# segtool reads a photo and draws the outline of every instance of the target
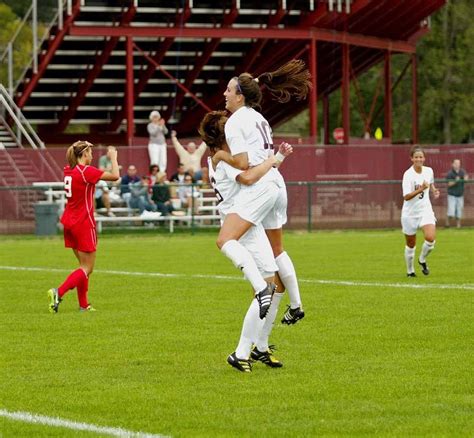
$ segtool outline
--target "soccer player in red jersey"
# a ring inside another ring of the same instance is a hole
[[[51,313],[56,313],[60,302],[65,293],[72,289],[77,288],[80,310],[85,311],[94,310],[88,302],[88,288],[89,276],[93,272],[96,256],[97,237],[96,232],[96,225],[94,217],[94,201],[95,185],[99,180],[110,181],[115,181],[119,179],[119,166],[117,160],[117,151],[115,147],[109,146],[107,154],[113,164],[110,172],[101,170],[91,165],[92,157],[92,144],[86,141],[77,141],[68,148],[66,155],[69,165],[64,168],[64,186],[67,202],[61,221],[64,227],[64,235],[65,247],[72,248],[75,255],[79,262],[79,268],[73,271],[59,287],[50,289],[48,295],[50,301],[49,308]]]

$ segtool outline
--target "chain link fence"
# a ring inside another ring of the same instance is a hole
[[[388,180],[380,181],[329,181],[307,182],[287,182],[288,198],[288,221],[286,228],[297,230],[342,229],[399,228],[401,209],[403,203],[401,181]],[[64,203],[64,198],[56,197],[43,187],[23,186],[0,187],[0,234],[12,234],[35,233],[35,205],[39,203]],[[192,205],[186,214],[187,219],[180,220],[176,218],[174,227],[198,229],[202,227],[218,227],[219,221],[210,217],[217,214],[216,202],[212,202],[212,193],[209,188],[202,191],[207,191],[207,200],[204,196],[199,200],[193,196],[193,202],[202,202],[202,208]],[[430,198],[440,227],[445,225],[447,204],[447,180],[438,180],[436,183],[441,193],[437,200]],[[464,197],[465,203],[462,224],[468,226],[474,226],[474,183],[466,180]],[[104,229],[120,226],[124,228],[143,225],[135,221],[106,224],[104,220]],[[193,183],[193,190],[201,192],[201,187]]]

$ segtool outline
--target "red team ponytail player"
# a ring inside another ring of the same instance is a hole
[[[64,235],[65,247],[72,248],[75,255],[79,262],[79,268],[73,271],[59,287],[50,289],[48,295],[50,301],[49,308],[51,313],[56,313],[63,296],[70,290],[76,288],[79,302],[80,310],[86,311],[94,310],[88,302],[88,287],[89,277],[93,270],[95,262],[97,241],[96,226],[94,215],[94,201],[95,185],[99,180],[110,181],[115,181],[119,179],[119,168],[117,160],[117,151],[115,147],[109,146],[107,154],[113,164],[110,172],[104,171],[90,165],[92,158],[92,144],[86,141],[77,141],[68,148],[66,156],[69,165],[64,168],[64,186],[67,202],[61,221],[64,227]]]

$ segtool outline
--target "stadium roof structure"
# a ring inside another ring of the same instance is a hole
[[[123,140],[131,145],[135,135],[144,134],[150,110],[157,109],[181,136],[196,136],[198,123],[206,111],[224,108],[223,92],[229,79],[245,71],[255,74],[273,70],[290,59],[301,58],[307,62],[313,77],[313,90],[308,100],[289,105],[276,103],[265,98],[263,113],[274,127],[309,106],[311,135],[315,138],[318,131],[317,102],[342,87],[344,142],[348,144],[350,135],[349,98],[350,81],[377,63],[385,61],[385,136],[391,137],[391,82],[390,59],[392,53],[408,53],[412,58],[413,108],[413,141],[417,141],[416,94],[416,42],[429,28],[428,17],[444,5],[447,0],[265,0],[153,0],[67,0],[65,9],[42,46],[35,66],[29,69],[16,91],[16,101],[31,122],[39,126],[41,135],[47,141],[57,138],[71,124],[86,124],[96,134],[123,132]],[[328,105],[324,105],[324,126],[327,131]]]

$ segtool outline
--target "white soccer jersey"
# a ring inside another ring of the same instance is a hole
[[[226,140],[233,156],[247,151],[248,155],[249,165],[254,166],[260,164],[269,157],[269,153],[273,153],[273,149],[272,130],[267,120],[258,112],[251,108],[245,106],[238,109],[228,120],[225,126]]]
[[[223,161],[220,161],[214,170],[212,163],[211,157],[208,157],[209,179],[218,199],[218,204],[219,212],[223,218],[228,213],[230,208],[233,206],[234,198],[240,190],[240,185],[236,180],[237,176],[243,171],[232,167]]]
[[[272,130],[267,120],[257,111],[249,107],[243,106],[233,113],[226,123],[225,128],[226,141],[233,155],[246,152],[248,155],[249,166],[256,166],[266,160],[270,155],[274,153],[273,148]],[[261,178],[256,184],[264,183],[268,181],[276,181],[279,186],[281,186],[281,176],[275,169],[271,169],[268,173]]]
[[[423,166],[421,173],[417,173],[412,165],[404,174],[402,185],[403,193],[403,197],[421,187],[424,181],[428,182],[431,185],[434,181],[434,174],[432,168]],[[428,213],[433,213],[433,211],[429,196],[429,186],[422,193],[407,201],[404,201],[402,211],[402,217],[420,217]]]

